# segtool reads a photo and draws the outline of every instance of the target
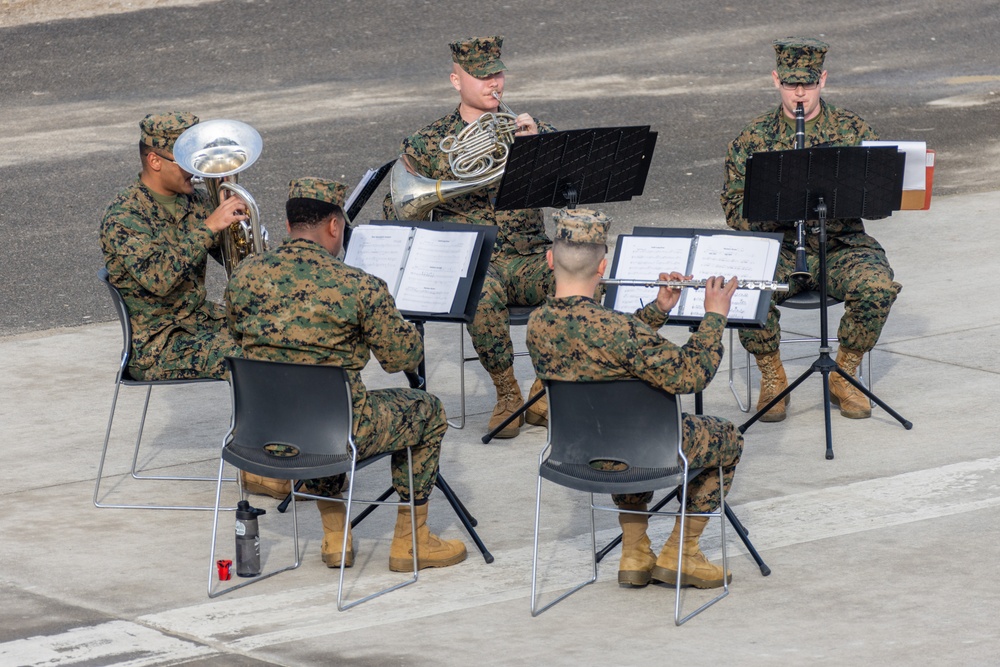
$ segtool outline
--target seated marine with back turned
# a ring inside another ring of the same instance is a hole
[[[556,230],[554,243],[546,258],[555,275],[556,294],[530,316],[527,341],[537,375],[544,380],[573,381],[596,381],[636,378],[674,394],[702,392],[717,371],[723,355],[722,336],[737,281],[715,277],[708,279],[704,299],[706,315],[685,345],[680,347],[657,335],[680,296],[681,289],[660,287],[656,300],[631,315],[607,309],[593,299],[606,267],[608,217],[597,211],[576,209],[555,212]],[[648,515],[619,513],[623,534],[618,583],[644,587],[651,579],[670,584],[690,585],[701,588],[718,588],[724,584],[723,568],[710,563],[698,546],[709,517],[686,517],[681,572],[677,573],[681,521],[678,515],[672,533],[657,556],[653,554],[647,531]],[[686,511],[701,513],[716,511],[720,504],[720,492],[728,493],[743,447],[743,438],[733,424],[721,418],[683,414],[683,448],[692,468],[707,468],[690,482]],[[613,502],[622,510],[645,511],[653,494],[613,495]],[[660,273],[660,280],[682,280],[684,275]],[[718,466],[722,466],[725,489],[719,489]]]
[[[384,281],[338,260],[345,234],[344,185],[323,179],[303,178],[291,181],[286,209],[289,237],[278,248],[240,262],[226,290],[228,323],[246,358],[286,362],[336,365],[346,369],[352,392],[353,432],[360,459],[391,451],[392,485],[403,501],[409,500],[407,446],[412,452],[418,568],[443,567],[463,561],[467,550],[461,540],[440,540],[427,526],[428,500],[436,482],[441,444],[447,425],[441,400],[420,389],[396,388],[367,391],[360,374],[373,354],[387,373],[416,369],[423,356],[423,344],[416,326],[405,320],[397,309]],[[355,556],[344,503],[321,500],[317,502],[324,529],[322,559],[329,567],[350,566]],[[395,572],[412,569],[412,535],[410,507],[399,506],[388,566]],[[345,475],[305,481],[306,490],[317,495],[340,498]],[[344,530],[348,530],[348,553],[343,553]]]

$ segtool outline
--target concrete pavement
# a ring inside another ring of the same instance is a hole
[[[874,356],[875,393],[915,425],[909,432],[880,409],[869,420],[851,421],[833,412],[834,461],[825,461],[821,382],[811,378],[793,394],[788,421],[751,426],[730,501],[773,574],[764,578],[731,532],[731,596],[680,628],[672,626],[672,590],[659,586],[627,591],[616,586],[617,550],[601,566],[599,580],[536,619],[528,614],[536,465],[545,429],[528,427],[514,440],[480,443],[493,399],[489,377],[475,364],[468,365],[469,424],[445,437],[442,471],[479,522],[478,531],[496,560],[486,564],[439,493],[432,499],[430,524],[444,538],[465,537],[471,556],[457,567],[421,572],[419,583],[344,613],[336,612],[336,575],[319,560],[320,522],[312,506],[302,505],[303,567],[214,600],[206,598],[211,513],[94,509],[91,495],[121,341],[117,322],[0,338],[0,421],[4,425],[6,461],[0,468],[0,665],[280,665],[637,664],[675,660],[682,664],[995,664],[1000,654],[1000,625],[993,616],[1000,594],[994,571],[999,558],[1000,454],[997,414],[1000,397],[1000,310],[992,291],[1000,240],[995,221],[1000,192],[937,198],[928,212],[901,212],[868,228],[884,244],[903,288]],[[154,391],[142,459],[148,466],[214,473],[218,448],[229,421],[229,390],[221,384]],[[541,586],[549,598],[586,571],[588,522],[583,498],[547,486]],[[123,391],[107,470],[109,497],[209,502],[212,484],[146,483],[140,488],[126,475],[142,392]],[[386,568],[394,513],[383,508],[354,531],[358,560],[349,572],[353,596],[398,578]],[[453,413],[458,406],[457,326],[431,324],[426,328],[429,386]],[[290,520],[261,500],[265,567],[290,555]],[[743,423],[721,372],[705,394],[705,411]],[[811,344],[782,349],[790,377],[804,371],[817,353]],[[818,332],[815,313],[786,313],[782,322],[788,334]],[[376,493],[387,486],[388,472],[376,465],[365,473],[361,489]],[[386,376],[376,366],[365,371],[369,387],[401,386],[403,376]],[[232,556],[232,514],[224,514],[220,531],[221,551]],[[613,516],[601,516],[598,525],[604,540],[618,534]],[[673,523],[662,519],[650,528],[656,549]],[[718,558],[718,530],[710,528],[703,542],[710,557]],[[530,383],[530,363],[521,357],[515,368],[525,391]],[[687,331],[667,327],[665,335],[682,342]],[[694,605],[708,593],[690,591],[685,604]]]

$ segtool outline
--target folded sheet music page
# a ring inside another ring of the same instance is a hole
[[[397,308],[403,311],[434,313],[448,313],[455,298],[460,280],[468,275],[468,271],[477,238],[475,232],[454,232],[438,231],[416,228],[396,299]]]
[[[619,237],[620,248],[616,279],[656,280],[661,272],[677,271],[698,280],[714,276],[737,277],[743,280],[772,280],[780,251],[780,241],[771,238],[732,234],[706,234],[693,237],[669,237],[625,236]],[[658,287],[626,287],[618,288],[614,309],[630,313],[655,299]],[[737,290],[733,297],[729,319],[754,319],[761,292],[757,290]],[[677,305],[671,310],[670,315],[700,318],[704,316],[704,290],[685,288]]]
[[[412,229],[408,227],[373,225],[361,225],[352,230],[351,239],[345,254],[344,263],[361,269],[384,280],[391,294],[396,295],[402,272],[401,268],[406,260]]]

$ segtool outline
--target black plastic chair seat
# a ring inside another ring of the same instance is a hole
[[[809,290],[794,295],[784,300],[777,305],[780,307],[785,307],[793,309],[806,310],[818,309],[821,305],[821,295],[819,291]],[[833,297],[828,295],[827,298],[827,306],[833,306],[842,303],[842,301]]]
[[[349,472],[351,465],[351,457],[347,452],[336,455],[309,453],[300,453],[293,456],[276,456],[256,446],[243,446],[232,441],[222,450],[222,456],[225,461],[240,469],[253,474],[279,479],[295,480],[331,476]]]
[[[543,478],[560,485],[577,490],[598,493],[618,494],[639,493],[683,484],[684,472],[681,466],[670,468],[645,468],[633,467],[620,471],[605,471],[596,469],[589,465],[556,462],[550,458],[540,466],[539,473]]]

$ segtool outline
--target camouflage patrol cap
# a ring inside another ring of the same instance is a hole
[[[163,114],[147,114],[139,124],[141,133],[140,138],[141,143],[156,149],[172,151],[174,143],[181,133],[199,122],[199,118],[191,113],[183,112],[172,112]]]
[[[506,70],[506,66],[500,59],[503,36],[492,36],[488,37],[475,37],[449,44],[452,54],[452,59],[466,72],[476,78],[482,78]]]
[[[773,44],[777,58],[777,65],[776,70],[780,81],[787,83],[813,83],[819,80],[823,70],[824,57],[829,47],[827,43],[811,38],[786,38],[775,40]]]
[[[595,210],[585,209],[561,209],[554,212],[553,217],[556,224],[555,239],[576,243],[606,245],[608,232],[611,220],[603,213]]]
[[[346,186],[338,182],[324,179],[308,177],[290,180],[288,199],[303,198],[314,199],[342,207],[346,192]]]

